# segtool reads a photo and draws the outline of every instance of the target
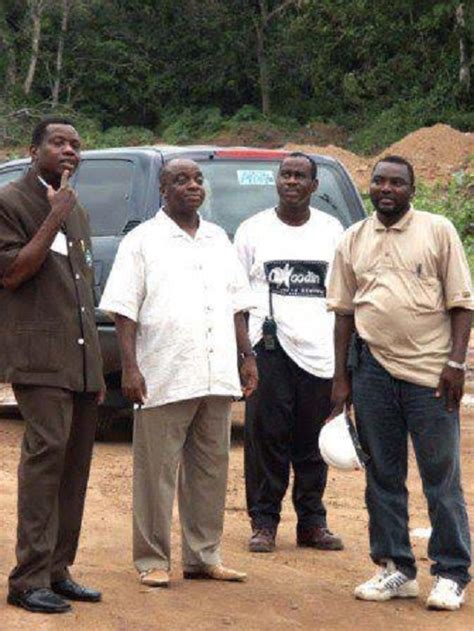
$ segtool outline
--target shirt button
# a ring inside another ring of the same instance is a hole
[[[80,345],[84,345],[85,341],[83,338],[79,338],[77,341],[78,344]]]
[[[214,352],[212,348],[210,349],[209,350],[209,354],[212,354]]]
[[[81,311],[83,314],[86,310],[84,306],[81,307]]]
[[[387,257],[390,256],[389,252],[385,252],[385,256]]]
[[[70,248],[73,247],[73,242],[71,241],[69,241],[69,246]]]
[[[78,280],[80,279],[80,274],[76,273],[75,275],[75,279]]]

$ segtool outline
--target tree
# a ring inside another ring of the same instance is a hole
[[[27,97],[30,94],[34,78],[39,55],[42,20],[42,16],[48,0],[29,0],[27,2],[32,23],[31,44],[31,53],[29,66],[23,86],[24,93]]]
[[[464,95],[468,95],[470,91],[470,70],[469,59],[467,51],[465,12],[464,3],[460,3],[457,7],[455,12],[456,20],[456,27],[459,39],[459,52],[460,56],[459,63],[459,80],[461,91]]]
[[[256,14],[254,16],[254,22],[256,37],[256,49],[259,72],[259,79],[261,98],[262,113],[267,116],[271,113],[270,90],[271,86],[266,47],[266,42],[267,32],[270,24],[276,20],[289,8],[301,4],[301,0],[282,0],[276,4],[273,8],[269,7],[267,0],[258,0],[258,6]]]
[[[61,74],[63,63],[64,41],[67,32],[69,13],[74,0],[62,0],[62,15],[60,32],[58,40],[58,45],[56,59],[56,69],[54,82],[52,92],[52,106],[55,107],[58,105],[61,79]]]

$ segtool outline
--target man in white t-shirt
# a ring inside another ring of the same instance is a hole
[[[307,154],[293,153],[283,160],[277,178],[278,206],[263,211],[242,223],[235,236],[235,247],[249,278],[256,307],[250,311],[249,326],[250,340],[256,354],[259,373],[259,388],[247,402],[245,428],[245,466],[247,505],[252,527],[249,549],[253,552],[271,552],[274,548],[282,501],[289,484],[290,465],[294,470],[293,501],[297,517],[297,545],[326,550],[339,550],[343,548],[342,540],[328,530],[322,497],[326,486],[327,470],[318,449],[319,431],[329,414],[332,379],[334,370],[333,343],[333,317],[326,309],[326,281],[335,250],[344,229],[337,219],[309,206],[311,196],[318,186],[316,163]]]
[[[220,540],[222,535],[229,452],[231,403],[233,396],[250,395],[257,385],[257,373],[243,313],[253,304],[248,282],[227,236],[220,227],[202,220],[197,212],[204,199],[203,176],[197,162],[176,158],[165,165],[160,176],[164,205],[155,217],[133,230],[122,241],[99,307],[114,314],[122,360],[122,389],[128,398],[139,406],[135,413],[133,449],[133,557],[142,584],[157,587],[167,587],[170,579],[172,511],[177,479],[179,508],[182,531],[182,550],[184,578],[200,578],[229,581],[243,581],[247,575],[222,566],[220,555]],[[237,348],[241,356],[242,389],[237,364]]]

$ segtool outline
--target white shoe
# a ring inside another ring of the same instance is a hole
[[[465,596],[465,591],[456,581],[441,576],[437,576],[433,587],[428,597],[426,604],[428,609],[447,610],[458,610],[464,602]]]
[[[356,587],[354,591],[354,596],[359,599],[371,601],[385,601],[394,598],[413,598],[418,596],[419,591],[419,587],[416,580],[410,580],[407,576],[397,569],[393,561],[389,560],[386,566],[380,569],[375,576],[368,581]]]

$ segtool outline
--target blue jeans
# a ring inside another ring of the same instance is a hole
[[[361,351],[359,363],[353,372],[353,400],[361,444],[371,457],[366,470],[366,502],[369,514],[369,528],[371,559],[379,565],[383,560],[392,559],[399,570],[411,578],[416,577],[416,566],[409,539],[408,516],[407,465],[408,433],[412,441],[428,507],[432,531],[428,547],[428,554],[433,563],[430,573],[452,579],[464,586],[470,581],[469,569],[471,556],[470,531],[460,478],[460,446],[459,411],[447,412],[444,400],[435,398],[433,389],[394,378],[378,363],[364,343]]]

